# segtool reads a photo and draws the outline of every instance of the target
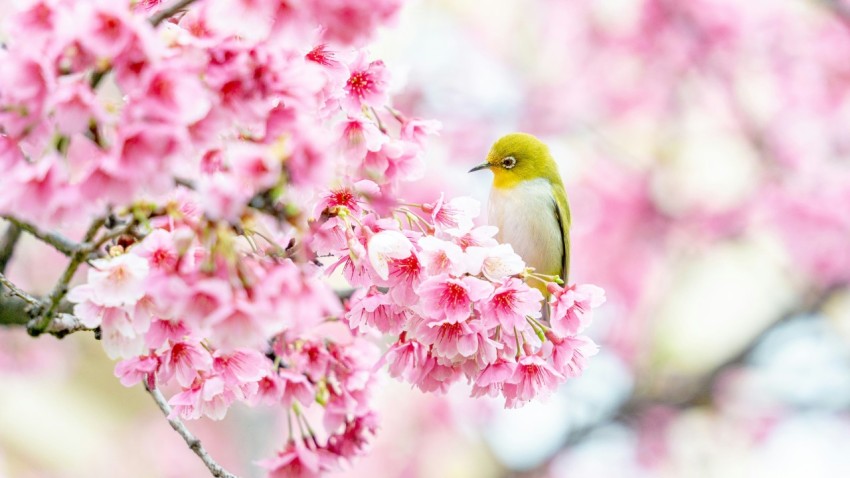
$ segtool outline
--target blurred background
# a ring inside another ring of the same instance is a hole
[[[603,347],[584,376],[569,383],[547,401],[502,411],[501,403],[467,399],[467,389],[458,386],[446,397],[427,396],[385,377],[379,398],[383,426],[370,454],[339,477],[795,477],[850,476],[850,89],[850,3],[843,0],[498,0],[410,0],[394,27],[383,32],[373,52],[394,72],[395,107],[412,115],[442,121],[442,134],[431,142],[426,178],[410,190],[411,200],[432,199],[440,193],[470,195],[486,202],[490,176],[464,173],[482,160],[493,140],[512,130],[533,133],[548,143],[559,162],[573,209],[573,279],[605,287],[609,299],[589,332]],[[32,340],[21,330],[0,330],[0,477],[203,477],[208,473],[171,430],[141,388],[125,389],[112,377],[112,365],[89,335]],[[222,421],[191,424],[222,464],[246,477],[260,476],[251,461],[270,454],[286,433],[271,410],[236,408]],[[31,258],[48,254],[38,244],[26,243],[10,266],[10,275],[35,292],[54,281],[59,271],[31,268]]]

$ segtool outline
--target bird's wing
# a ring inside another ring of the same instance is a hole
[[[569,234],[571,222],[571,215],[565,190],[561,184],[556,184],[552,186],[555,206],[554,212],[560,228],[563,246],[562,255],[562,267],[560,276],[566,285],[568,283],[570,260],[570,238]]]

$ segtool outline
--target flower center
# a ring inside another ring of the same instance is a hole
[[[467,296],[466,290],[460,285],[455,283],[448,283],[444,295],[445,300],[448,305],[452,306],[456,306],[462,304],[466,300]]]
[[[504,309],[513,310],[513,306],[516,301],[513,293],[509,291],[505,292],[502,292],[494,296],[493,300],[497,306]]]
[[[371,80],[368,74],[364,72],[356,72],[350,76],[347,82],[348,88],[358,96],[362,97],[366,91],[370,88],[371,84]]]

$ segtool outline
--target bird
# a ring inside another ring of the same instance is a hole
[[[570,257],[570,235],[571,215],[568,199],[557,165],[546,144],[531,134],[523,133],[512,133],[501,137],[492,146],[484,162],[472,168],[469,172],[489,170],[494,174],[489,200],[488,223],[498,227],[496,238],[500,243],[510,244],[516,253],[538,274],[553,277],[557,275],[566,285],[569,277]],[[546,283],[541,280],[528,280],[528,284],[540,290],[545,298],[549,296]]]

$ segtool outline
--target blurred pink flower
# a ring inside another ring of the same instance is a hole
[[[135,304],[146,294],[144,285],[150,268],[146,260],[134,254],[123,254],[116,257],[105,259],[99,259],[92,261],[88,274],[88,284],[91,288],[91,295],[90,300],[97,305],[112,307]]]
[[[155,356],[144,356],[132,357],[116,364],[115,369],[115,375],[125,387],[131,387],[142,381],[147,376],[154,373],[160,366],[159,359]]]
[[[316,452],[306,447],[297,440],[290,440],[284,450],[280,451],[276,457],[260,461],[258,464],[262,467],[268,470],[268,478],[317,478],[321,476],[319,464],[320,460]]]
[[[379,60],[368,62],[365,52],[360,52],[357,57],[349,66],[350,75],[344,86],[347,95],[342,99],[342,105],[345,110],[354,115],[359,114],[364,107],[370,107],[377,108],[386,103],[389,75],[383,62]]]
[[[588,284],[573,285],[565,289],[551,283],[548,288],[550,293],[549,302],[551,309],[550,322],[553,330],[557,333],[563,335],[573,336],[583,331],[589,324],[592,318],[592,311],[603,304],[606,300],[604,290],[594,285]]]

